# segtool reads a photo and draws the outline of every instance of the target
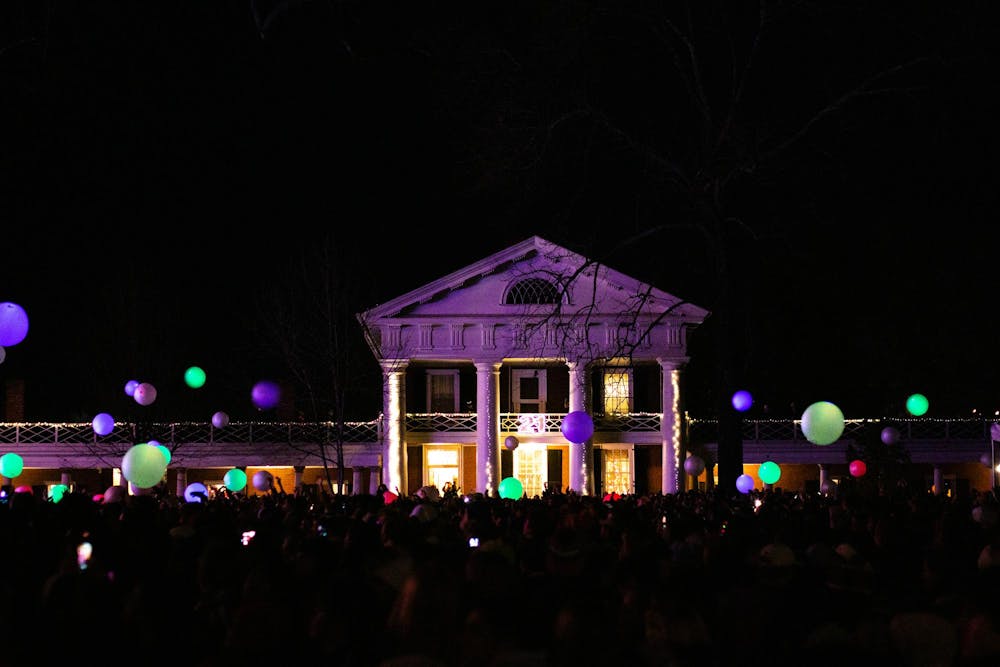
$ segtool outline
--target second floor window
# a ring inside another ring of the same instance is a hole
[[[427,412],[455,413],[460,411],[459,404],[459,371],[448,369],[438,370],[427,370]]]
[[[604,407],[604,413],[609,415],[618,414],[625,414],[631,412],[632,382],[632,377],[630,369],[618,369],[614,370],[605,370],[603,377]]]

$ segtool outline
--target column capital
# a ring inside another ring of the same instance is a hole
[[[502,361],[493,359],[474,359],[473,364],[477,371],[482,371],[491,372],[498,371],[502,365]]]
[[[667,371],[680,370],[688,363],[690,357],[673,357],[667,358],[661,357],[657,357],[656,360],[663,370]]]
[[[383,359],[379,361],[379,363],[382,369],[383,373],[401,372],[405,371],[409,364],[409,359]]]

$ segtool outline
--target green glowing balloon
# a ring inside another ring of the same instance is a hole
[[[233,468],[225,473],[223,481],[227,489],[233,492],[238,492],[244,489],[247,483],[247,476],[245,472],[238,468]]]
[[[184,372],[184,380],[188,387],[196,389],[202,387],[206,381],[206,374],[203,369],[197,366],[191,366]]]
[[[907,398],[906,404],[906,408],[909,413],[914,416],[922,416],[929,410],[929,400],[922,394],[918,393],[914,393]]]
[[[506,477],[500,483],[498,489],[499,494],[501,498],[516,500],[521,498],[523,496],[524,492],[522,483],[517,479],[513,477]]]
[[[162,480],[167,468],[167,461],[163,454],[158,447],[147,443],[141,443],[131,447],[123,457],[121,468],[123,477],[139,489],[152,488]]]
[[[155,448],[156,446],[164,456],[168,465],[169,465],[170,461],[172,457],[170,450],[165,446],[161,444],[156,444],[152,442],[149,444],[154,444]]]
[[[761,464],[758,471],[758,475],[762,482],[766,484],[775,484],[780,479],[781,473],[780,466],[772,461],[766,461]]]
[[[58,484],[53,486],[50,492],[50,496],[54,504],[61,501],[63,497],[69,490],[67,485],[63,484]]]
[[[21,474],[23,470],[23,460],[21,456],[13,452],[9,452],[0,457],[0,475],[10,479],[15,478]]]
[[[818,445],[829,445],[836,441],[842,434],[845,426],[843,414],[839,407],[828,401],[818,401],[807,407],[802,416],[801,424],[802,432],[811,443]]]

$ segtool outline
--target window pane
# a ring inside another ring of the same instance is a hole
[[[540,386],[538,377],[523,377],[519,379],[520,397],[521,400],[535,400],[539,399],[539,390]]]
[[[629,377],[627,372],[616,372],[608,371],[604,373],[604,409],[606,414],[623,414],[629,412]]]
[[[454,379],[453,375],[440,375],[436,374],[430,376],[431,384],[431,411],[436,412],[455,412]]]

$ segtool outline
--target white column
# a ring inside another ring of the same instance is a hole
[[[500,455],[499,390],[500,362],[475,362],[477,374],[477,464],[476,491],[491,496],[495,494],[500,482]]]
[[[67,469],[60,470],[60,483],[68,488],[72,485],[71,471]]]
[[[828,489],[830,484],[828,468],[826,464],[819,464],[819,486],[820,492],[824,495],[826,495],[826,489]]]
[[[681,441],[680,383],[680,370],[685,360],[658,358],[662,373],[662,408],[661,431],[662,453],[662,492],[674,494],[678,492],[681,463],[682,448]]]
[[[187,473],[186,468],[178,468],[176,471],[176,495],[179,497],[184,497],[187,485]]]
[[[362,485],[362,476],[363,468],[359,466],[353,467],[352,495],[358,495],[361,493]]]
[[[377,493],[380,482],[379,468],[375,467],[372,467],[368,469],[369,471],[369,494],[374,495]]]
[[[403,495],[407,494],[405,430],[405,377],[408,360],[383,360],[381,364],[383,372],[383,413],[384,423],[382,457],[383,482],[389,491]]]
[[[943,473],[940,465],[934,465],[933,470],[933,482],[934,488],[933,493],[937,496],[943,494]]]
[[[593,449],[593,443],[592,439],[584,443],[569,443],[569,482],[568,487],[580,495],[591,495],[593,491],[592,469]],[[569,412],[583,411],[589,413],[589,369],[586,363],[581,362],[567,361],[569,372]]]

